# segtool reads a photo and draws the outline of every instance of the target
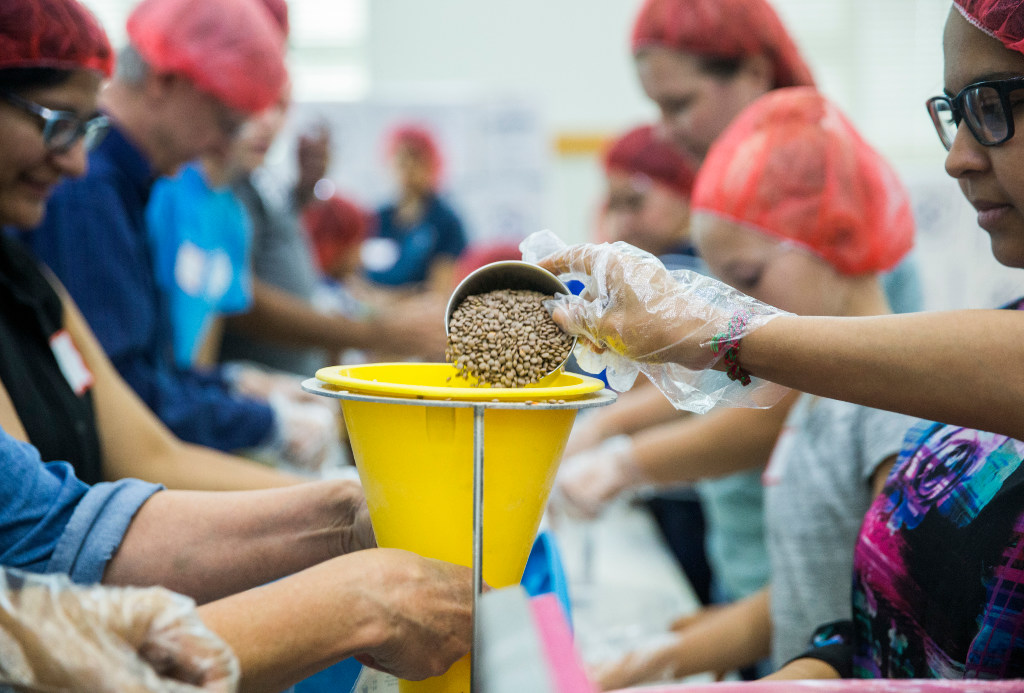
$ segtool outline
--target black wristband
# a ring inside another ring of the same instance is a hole
[[[836,670],[841,678],[853,678],[852,663],[854,649],[853,644],[853,623],[847,620],[829,623],[819,627],[811,638],[809,650],[791,659],[787,664],[798,659],[816,659],[824,662]]]

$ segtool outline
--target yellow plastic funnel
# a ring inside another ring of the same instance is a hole
[[[615,399],[598,379],[557,371],[538,385],[521,388],[474,387],[458,377],[452,365],[399,363],[324,368],[303,385],[308,390],[341,399],[347,429],[379,546],[397,548],[467,566],[473,563],[474,409],[483,409],[483,444],[484,466],[482,578],[490,587],[505,587],[520,582],[577,409],[608,404]],[[470,693],[470,671],[467,657],[443,676],[420,682],[401,682],[402,693]]]

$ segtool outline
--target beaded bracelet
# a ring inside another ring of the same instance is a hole
[[[738,363],[739,353],[739,343],[749,322],[750,314],[748,310],[740,310],[733,314],[727,325],[726,330],[718,333],[713,336],[710,343],[712,354],[716,356],[723,355],[723,361],[727,367],[727,375],[732,380],[740,382],[742,386],[750,385],[751,377]]]

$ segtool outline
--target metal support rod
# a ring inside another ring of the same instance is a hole
[[[482,568],[483,560],[483,520],[484,498],[484,419],[486,406],[476,404],[473,408],[474,419],[473,426],[473,455],[474,459],[473,476],[473,626],[473,652],[471,656],[471,692],[479,689],[477,682],[478,677],[476,653],[479,645],[478,614],[479,599],[483,586]]]

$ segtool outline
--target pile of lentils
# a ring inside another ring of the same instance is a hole
[[[552,296],[535,291],[505,289],[469,296],[454,310],[449,325],[446,360],[456,366],[462,378],[474,377],[482,384],[500,387],[518,387],[537,382],[560,365],[572,348],[572,337],[561,330],[541,303]]]

